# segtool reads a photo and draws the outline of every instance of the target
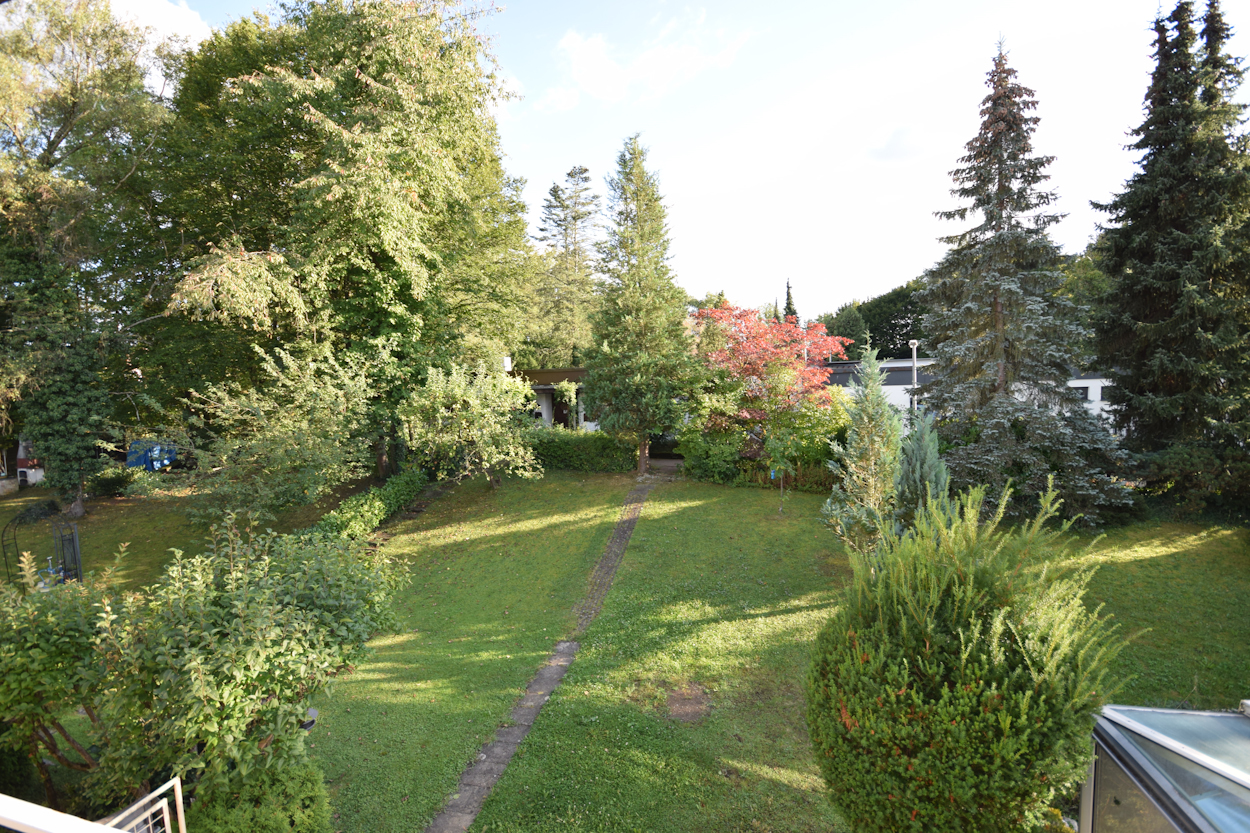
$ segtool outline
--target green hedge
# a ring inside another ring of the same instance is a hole
[[[601,432],[572,431],[558,428],[537,428],[528,432],[528,438],[543,469],[619,473],[634,471],[638,466],[637,447]]]
[[[344,500],[337,509],[328,513],[312,528],[313,532],[353,539],[366,538],[383,520],[412,502],[428,482],[427,474],[417,469],[411,469],[392,477],[382,487],[374,487],[366,492]]]
[[[197,795],[188,813],[187,826],[190,833],[329,833],[331,820],[327,791],[321,771],[313,763],[266,771],[263,775],[235,790],[223,789],[208,795]]]
[[[983,833],[1037,829],[1053,816],[1052,803],[1075,795],[1091,756],[1090,734],[1101,706],[1117,690],[1106,669],[1123,644],[1106,622],[1087,610],[1083,600],[1090,572],[1055,578],[1043,565],[1062,558],[1064,532],[1045,528],[1058,508],[1053,490],[1043,497],[1042,509],[1035,521],[1005,533],[995,529],[1002,515],[982,524],[983,490],[977,489],[957,503],[925,507],[910,535],[889,539],[873,557],[852,556],[855,574],[842,602],[817,638],[807,688],[809,725],[817,759],[834,803],[853,830],[865,832]]]

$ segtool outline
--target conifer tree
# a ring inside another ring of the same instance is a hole
[[[577,365],[592,342],[590,318],[597,306],[595,290],[592,235],[600,212],[600,197],[591,190],[588,168],[575,166],[566,174],[565,185],[553,184],[544,202],[538,240],[549,247],[547,266],[534,288],[528,354],[521,359],[537,367],[556,367]]]
[[[910,527],[929,500],[939,500],[947,498],[950,480],[948,470],[939,453],[939,443],[933,415],[927,412],[913,414],[911,429],[902,442],[901,461],[895,484],[897,510],[895,514],[902,525]]]
[[[698,373],[686,324],[686,293],[675,285],[669,265],[669,243],[666,213],[656,176],[646,168],[646,151],[636,134],[627,140],[617,159],[617,172],[608,179],[610,218],[606,240],[599,244],[600,270],[608,279],[601,308],[593,320],[596,346],[589,355],[585,387],[588,409],[604,430],[633,438],[639,445],[639,473],[646,473],[650,436],[674,428],[685,411],[682,402],[692,391]]]
[[[1141,152],[1140,168],[1110,203],[1095,206],[1111,214],[1102,242],[1102,265],[1111,282],[1095,316],[1096,352],[1116,386],[1107,388],[1117,424],[1131,448],[1177,461],[1197,458],[1199,447],[1243,458],[1250,408],[1250,300],[1250,148],[1240,128],[1246,107],[1233,99],[1244,74],[1237,60],[1224,53],[1230,32],[1217,0],[1209,1],[1200,34],[1195,31],[1192,2],[1183,0],[1166,19],[1155,19],[1155,66],[1145,100],[1145,117],[1130,148]],[[1185,471],[1172,471],[1166,462],[1153,478],[1187,487]],[[1225,470],[1245,468],[1226,458],[1214,468]]]
[[[835,459],[829,462],[829,467],[840,476],[822,510],[827,522],[837,536],[849,550],[860,555],[870,555],[892,529],[896,500],[896,481],[899,473],[902,424],[898,413],[885,397],[882,386],[884,378],[875,350],[870,348],[865,353],[854,389],[846,446],[833,443],[832,450]]]
[[[798,314],[793,299],[790,282],[788,279],[786,285],[786,300],[783,315],[785,319],[794,318],[798,323]]]
[[[1109,431],[1091,416],[1067,385],[1084,332],[1072,302],[1061,293],[1060,253],[1046,232],[1061,217],[1046,210],[1056,197],[1038,187],[1050,177],[1044,171],[1053,158],[1033,154],[1032,139],[1038,120],[1032,91],[1018,84],[1001,46],[987,80],[991,92],[982,102],[982,125],[952,175],[956,186],[951,193],[970,204],[937,215],[944,219],[979,219],[975,227],[942,240],[953,247],[926,275],[921,300],[931,310],[924,320],[937,379],[919,388],[951,447],[946,461],[956,488],[988,483],[992,494],[1001,493],[1009,478],[1026,505],[1047,488],[1047,476],[1053,473],[1067,510],[1091,516],[1094,506],[1127,502],[1126,492],[1105,473],[1120,458]]]

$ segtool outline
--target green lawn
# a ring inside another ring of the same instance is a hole
[[[795,494],[779,516],[776,492],[681,482],[660,485],[651,493],[602,613],[584,637],[577,660],[488,801],[474,831],[603,830],[833,831],[843,829],[825,801],[806,735],[802,686],[811,640],[836,600],[848,567],[818,515],[823,496]],[[480,481],[463,485],[415,519],[388,526],[387,551],[410,564],[413,580],[400,599],[401,633],[375,640],[376,655],[316,703],[322,714],[308,741],[330,784],[336,831],[419,831],[444,804],[466,763],[506,718],[533,673],[574,625],[571,613],[616,521],[633,477],[555,473],[538,482],[510,482],[495,493]],[[1250,530],[1152,522],[1115,530],[1061,566],[1098,566],[1089,596],[1135,637],[1115,669],[1130,680],[1115,699],[1130,704],[1230,708],[1250,690]],[[101,571],[123,540],[132,544],[119,581],[129,588],[155,579],[173,547],[196,551],[206,531],[187,519],[178,501],[150,499],[95,500],[79,525],[86,569]],[[19,530],[19,544],[39,555],[51,548],[47,521]],[[0,501],[0,525],[46,493],[29,490]],[[696,711],[693,721],[678,720],[671,709]],[[304,525],[289,518],[274,526]]]
[[[820,523],[821,496],[795,494],[779,516],[776,492],[679,482],[652,491],[602,613],[584,637],[580,654],[488,802],[474,829],[493,831],[601,830],[606,831],[826,831],[843,829],[825,800],[805,728],[803,686],[811,641],[827,615],[845,575],[845,558],[835,553],[834,540]],[[670,692],[696,693],[706,699],[707,714],[690,723],[670,717]]]
[[[1098,566],[1088,601],[1104,605],[1126,635],[1137,634],[1128,650],[1119,657],[1114,670],[1129,681],[1115,699],[1123,704],[1194,708],[1236,708],[1239,701],[1250,696],[1250,529],[1205,527],[1190,524],[1149,522],[1110,531],[1089,553],[1073,560],[1077,564]]]
[[[188,519],[182,500],[170,498],[102,498],[87,501],[88,514],[77,521],[84,572],[100,572],[113,565],[120,543],[128,542],[127,554],[114,576],[114,580],[121,588],[132,589],[154,582],[171,556],[170,547],[196,553],[202,549],[207,528]],[[47,567],[47,558],[53,555],[50,519],[17,528],[19,550],[33,553],[39,568]],[[51,493],[41,488],[29,488],[0,500],[0,528],[25,507],[51,498]],[[16,563],[11,558],[10,568],[16,580]]]
[[[403,633],[375,640],[376,654],[317,703],[321,715],[310,737],[311,750],[330,783],[336,831],[411,831],[423,829],[454,789],[464,765],[507,715],[537,667],[573,625],[571,610],[584,593],[589,573],[602,552],[633,480],[626,476],[551,473],[539,483],[509,482],[497,493],[476,481],[435,502],[421,517],[388,527],[387,551],[411,564],[413,581],[400,603]]]

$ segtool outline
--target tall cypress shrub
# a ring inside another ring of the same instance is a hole
[[[853,402],[850,408],[850,424],[845,445],[831,443],[833,458],[828,464],[838,479],[822,510],[826,521],[849,551],[863,555],[872,553],[892,527],[896,501],[895,491],[900,462],[902,424],[896,409],[886,400],[882,386],[883,376],[875,349],[869,349],[865,354],[852,395]]]

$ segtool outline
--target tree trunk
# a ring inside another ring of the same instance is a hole
[[[63,514],[73,519],[77,519],[82,518],[85,514],[84,495],[80,492],[71,504],[63,510]]]
[[[784,483],[785,473],[783,469],[780,478],[780,491],[779,510],[779,514],[784,514]]]
[[[377,480],[382,481],[386,480],[389,474],[389,464],[388,447],[389,445],[385,434],[378,439],[376,446],[376,468],[375,475]]]
[[[36,741],[32,738],[30,742],[30,753],[35,763],[44,789],[47,806],[54,810],[62,811],[60,798],[45,764]]]
[[[998,357],[996,387],[996,392],[1001,394],[1005,390],[1006,382],[1005,348],[1004,337],[1005,326],[1002,301],[998,292],[994,292],[993,305],[998,344],[997,343]]]
[[[644,437],[639,444],[639,465],[638,474],[641,476],[647,473],[649,458],[649,437]]]

